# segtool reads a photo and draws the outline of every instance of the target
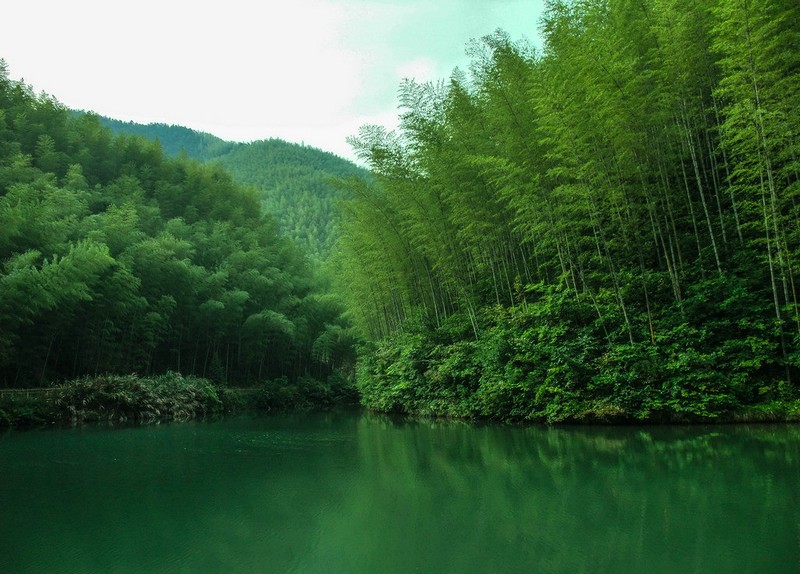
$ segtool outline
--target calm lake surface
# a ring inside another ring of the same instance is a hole
[[[254,573],[561,572],[800,573],[800,426],[522,428],[506,426],[476,426],[455,422],[408,421],[364,414],[344,414],[281,416],[118,429],[94,428],[10,432],[0,435],[0,571],[4,573]]]

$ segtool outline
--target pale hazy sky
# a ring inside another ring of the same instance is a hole
[[[502,28],[514,39],[525,37],[535,42],[544,0],[246,0],[205,1],[163,0],[116,1],[112,0],[12,0],[4,5],[0,52],[14,79],[22,78],[38,92],[45,91],[70,108],[90,110],[106,116],[143,123],[158,122],[188,126],[229,140],[248,141],[274,137],[314,146],[352,159],[352,152],[344,139],[366,122],[394,127],[397,115],[397,89],[404,76],[426,81],[447,78],[456,66],[466,67],[466,42]]]

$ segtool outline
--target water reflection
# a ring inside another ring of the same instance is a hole
[[[116,430],[48,431],[10,434],[0,439],[0,572],[785,572],[800,571],[800,428],[788,426],[742,427],[633,427],[523,428],[339,414],[230,420],[216,423]]]

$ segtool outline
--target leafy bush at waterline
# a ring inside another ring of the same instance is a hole
[[[353,406],[358,404],[359,398],[354,382],[349,378],[335,373],[321,381],[311,377],[302,377],[295,382],[286,377],[267,380],[261,386],[241,389],[218,386],[206,379],[170,372],[160,376],[142,377],[135,375],[105,375],[74,380],[48,390],[48,395],[28,397],[23,394],[4,398],[0,402],[0,427],[21,427],[40,426],[54,423],[77,424],[88,422],[134,422],[183,421],[204,416],[243,411],[302,411],[325,410],[340,406]]]
[[[46,425],[54,421],[56,416],[52,400],[35,397],[1,397],[0,402],[0,428],[15,427],[33,427]]]
[[[667,310],[654,317],[659,327],[652,342],[630,343],[622,332],[605,331],[604,319],[612,314],[613,304],[602,307],[588,297],[576,300],[568,291],[550,288],[527,294],[532,300],[509,308],[497,307],[484,310],[478,318],[481,339],[470,338],[471,323],[465,315],[453,315],[438,329],[421,321],[406,323],[405,331],[375,344],[371,353],[364,353],[358,365],[358,385],[364,406],[379,411],[435,416],[540,422],[595,421],[759,421],[798,420],[797,390],[780,379],[785,370],[775,349],[780,343],[774,332],[755,320],[756,311],[742,303],[750,298],[744,290],[721,281],[711,281],[705,290],[685,299],[684,306],[700,306],[701,300],[722,299],[723,305],[709,306],[705,315],[694,309],[694,321],[682,318],[679,310]]]
[[[311,377],[300,377],[295,384],[283,377],[266,381],[255,395],[255,406],[260,410],[273,411],[299,411],[322,410],[330,409],[336,406],[351,406],[359,404],[359,396],[355,385],[347,378],[335,372],[323,382]]]
[[[89,421],[137,421],[174,420],[181,421],[222,411],[223,405],[213,384],[206,379],[172,373],[160,376],[143,378],[135,375],[111,375],[80,379],[66,383],[59,388],[59,392],[54,402],[57,420],[79,423]]]

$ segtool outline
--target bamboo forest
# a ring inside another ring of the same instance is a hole
[[[274,141],[241,145],[169,125],[144,128],[73,111],[0,70],[0,385],[6,389],[43,388],[84,381],[69,392],[91,394],[100,412],[139,377],[158,388],[183,385],[219,407],[226,387],[264,389],[266,405],[285,406],[358,402],[373,411],[456,418],[539,422],[781,420],[800,417],[800,307],[797,300],[800,263],[800,10],[795,0],[704,0],[688,8],[679,0],[557,0],[548,2],[540,23],[541,47],[499,31],[467,43],[470,65],[437,82],[406,80],[399,86],[399,129],[366,124],[349,141],[367,171],[333,156]]]
[[[351,141],[373,173],[375,181],[351,180],[351,199],[343,206],[339,264],[356,324],[372,341],[357,366],[363,404],[373,409],[447,416],[543,421],[594,420],[711,420],[750,411],[751,416],[787,416],[800,385],[800,311],[798,307],[800,150],[800,7],[794,0],[719,0],[691,3],[668,0],[549,1],[541,26],[545,45],[540,51],[499,31],[470,44],[471,66],[438,83],[403,82],[400,129],[395,132],[365,125]]]
[[[0,41],[0,574],[164,573],[523,574],[800,573],[800,2],[793,0],[310,0],[221,3],[69,2],[9,2]],[[62,80],[63,97],[43,80],[46,67]]]
[[[0,245],[4,265],[0,277],[0,381],[5,388],[41,387],[68,380],[82,383],[69,390],[69,403],[89,400],[100,411],[122,401],[126,405],[109,413],[159,411],[142,404],[158,396],[137,385],[133,373],[155,385],[198,398],[197,410],[206,410],[220,403],[217,390],[228,385],[246,387],[270,380],[270,392],[277,403],[326,402],[354,395],[344,376],[355,361],[352,330],[342,315],[341,303],[323,290],[324,280],[315,274],[307,258],[293,242],[277,233],[277,221],[263,210],[257,190],[236,183],[220,165],[207,166],[185,157],[167,158],[158,143],[133,136],[113,136],[93,114],[74,114],[49,96],[33,94],[27,85],[9,80],[5,70],[0,70]]]

